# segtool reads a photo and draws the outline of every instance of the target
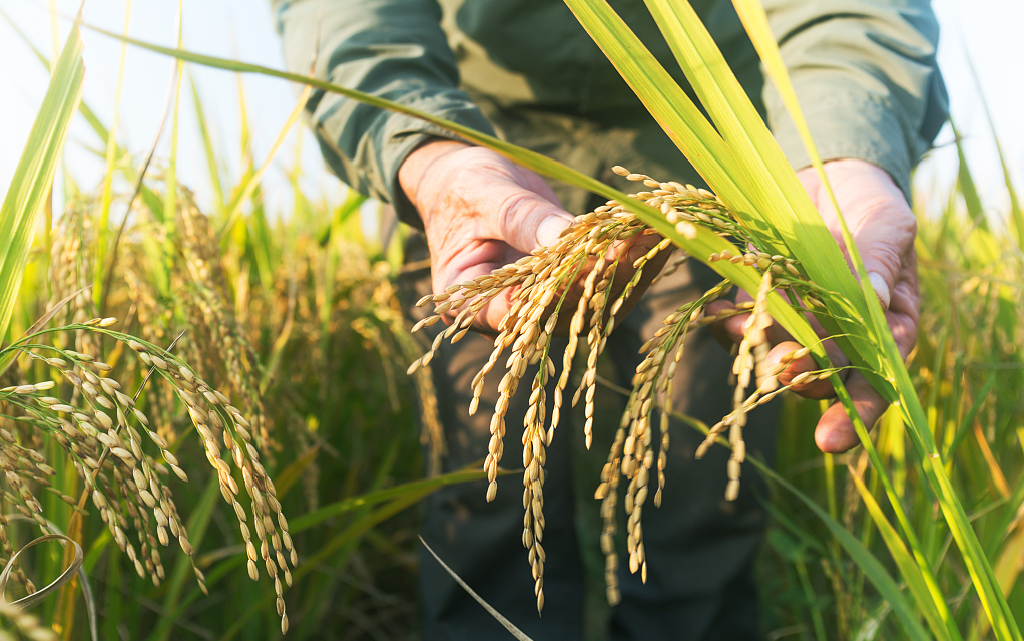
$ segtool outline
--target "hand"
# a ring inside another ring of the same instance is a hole
[[[901,191],[885,171],[865,161],[847,159],[826,163],[825,170],[839,206],[858,247],[871,283],[886,313],[886,317],[903,359],[908,356],[916,341],[919,319],[919,297],[915,249],[916,219]],[[823,452],[842,453],[860,443],[853,425],[841,404],[836,403],[822,415],[815,432],[816,443]],[[853,370],[849,371],[845,384],[864,423],[870,429],[886,409],[887,404],[860,373]],[[837,215],[815,169],[807,168],[797,174],[832,234],[849,260]],[[776,365],[784,355],[800,348],[780,327],[775,325],[769,334],[777,344],[767,357],[769,367]],[[724,320],[716,330],[718,335],[739,343],[746,314]],[[826,398],[835,394],[827,379],[792,388],[807,398]],[[810,355],[792,363],[779,377],[780,384],[788,384],[797,374],[819,368]],[[825,346],[833,363],[838,367],[849,365],[849,359],[829,340]],[[728,307],[728,303],[718,303],[709,313]]]
[[[563,210],[549,185],[538,175],[485,148],[471,146],[458,142],[438,139],[426,143],[412,152],[398,170],[399,183],[423,221],[431,257],[432,285],[435,293],[440,293],[450,285],[464,282],[516,261],[538,247],[553,244],[561,232],[573,223],[574,217]],[[509,292],[494,298],[477,316],[478,329],[494,332],[509,308]],[[661,239],[657,236],[643,236],[620,250],[628,253],[622,267],[627,267]],[[620,268],[616,273],[615,283],[625,285],[633,270]],[[644,270],[647,282],[657,274],[664,259]],[[644,288],[640,285],[632,299],[636,299]],[[575,309],[575,302],[567,299],[569,309]],[[566,327],[571,314],[561,314],[564,318]]]

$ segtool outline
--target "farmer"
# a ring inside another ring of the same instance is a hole
[[[289,68],[306,74],[317,42],[316,76],[420,109],[534,149],[627,192],[630,185],[609,170],[615,164],[664,180],[703,184],[566,7],[556,0],[440,0],[374,0],[273,0]],[[931,143],[946,116],[947,98],[935,61],[938,26],[927,0],[764,0],[832,185],[904,356],[915,342],[918,316],[914,217],[908,205],[911,169]],[[472,146],[425,122],[317,91],[306,105],[326,161],[344,183],[394,206],[400,220],[419,230],[406,248],[409,264],[429,258],[431,266],[412,273],[410,302],[501,265],[553,240],[578,215],[601,203],[587,193],[552,184],[485,148]],[[724,502],[726,449],[715,448],[699,462],[692,455],[703,436],[673,421],[663,505],[644,513],[648,582],[620,568],[621,603],[611,611],[610,636],[614,639],[760,639],[751,564],[765,525],[763,482],[749,468],[736,501]],[[575,519],[571,449],[579,432],[566,423],[557,430],[547,453],[545,492],[546,603],[541,619],[536,614],[532,577],[522,544],[522,488],[515,476],[499,483],[496,500],[486,504],[483,482],[442,490],[427,500],[423,537],[476,592],[535,640],[581,638],[584,577]],[[768,123],[826,222],[838,238],[836,216],[774,87],[762,78],[757,56],[728,0],[691,0],[743,87]],[[445,346],[431,363],[445,435],[445,472],[483,459],[487,452],[489,413],[468,416],[471,380],[492,350],[491,339],[472,333],[455,346]],[[608,340],[608,377],[627,387],[639,359],[637,350],[670,312],[717,281],[711,271],[690,260],[683,268],[654,284]],[[674,408],[712,424],[731,410],[730,359],[706,330],[691,332],[676,381]],[[482,640],[507,633],[427,556],[420,565],[423,639]],[[617,0],[614,8],[681,85],[688,87],[664,39],[640,0]],[[824,452],[843,452],[858,442],[851,424],[838,404],[822,417],[813,437]],[[773,457],[776,415],[771,405],[753,413],[745,430],[748,450],[770,461]],[[867,425],[873,424],[886,405],[856,373],[846,382]],[[609,391],[597,406],[610,429],[595,428],[595,455],[602,464],[622,403]],[[517,394],[506,423],[521,426],[528,394]],[[736,339],[744,318],[736,317],[716,328],[720,339]],[[488,379],[481,408],[493,407],[500,372]],[[824,396],[822,380],[800,390],[810,397]],[[518,430],[508,429],[509,452],[519,448]],[[774,349],[770,361],[797,347],[785,342]],[[589,495],[598,482],[595,474],[580,494]]]

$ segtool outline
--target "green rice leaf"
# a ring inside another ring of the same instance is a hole
[[[290,524],[290,531],[295,534],[355,509],[368,507],[393,499],[401,499],[425,492],[424,496],[443,487],[482,479],[487,477],[483,470],[460,470],[439,476],[408,483],[398,486],[346,499],[319,509],[292,520]],[[503,470],[498,475],[510,474],[510,471]]]
[[[872,494],[864,484],[863,480],[856,470],[850,467],[850,475],[871,517],[891,554],[917,605],[921,610],[935,638],[951,641],[962,638],[940,592],[934,599],[932,588],[897,532],[890,523]]]
[[[84,72],[79,15],[54,69],[48,89],[29,135],[24,151],[0,210],[0,341],[6,335],[34,233],[38,214],[49,196],[56,167],[61,154],[71,120],[80,102]]]
[[[753,187],[745,180],[746,176],[739,170],[740,164],[726,143],[689,97],[609,5],[602,0],[566,0],[567,5],[651,114],[696,170],[723,201],[749,227],[763,237],[768,246],[782,249],[782,242],[772,228],[758,223],[754,214],[757,204],[749,198]]]
[[[974,180],[967,161],[960,132],[951,118],[950,123],[953,132],[959,161],[958,170],[958,181],[959,189],[964,198],[970,220],[980,228],[987,231],[989,226]]]
[[[843,270],[836,270],[835,265],[844,265],[841,252],[818,214],[788,161],[732,72],[720,51],[688,2],[671,2],[667,0],[646,0],[647,5],[691,84],[732,154],[737,171],[744,176],[757,211],[782,235],[785,243],[806,266],[813,278],[819,278],[816,272],[828,272],[831,281],[846,280],[848,290],[853,279]],[[844,289],[824,280],[824,286],[840,291]],[[696,167],[704,158],[688,156]],[[604,0],[589,0],[592,5]]]
[[[210,181],[214,200],[214,207],[218,216],[223,216],[225,206],[220,176],[221,168],[216,156],[206,116],[198,90],[192,77],[190,75],[189,80],[196,120],[197,122],[207,165],[207,174]]]
[[[392,501],[358,518],[346,527],[332,536],[316,553],[303,560],[300,566],[293,572],[294,581],[296,585],[313,572],[318,570],[335,555],[347,546],[356,542],[377,525],[416,504],[438,488],[426,488],[408,492]],[[264,597],[253,603],[251,607],[237,617],[232,625],[218,640],[227,641],[238,636],[247,620],[271,608],[277,595],[268,592]]]
[[[784,198],[789,205],[792,219],[784,213],[771,221],[789,230],[784,233],[794,253],[804,264],[811,278],[822,287],[838,293],[851,307],[846,320],[838,319],[837,324],[823,316],[818,317],[832,334],[849,334],[867,339],[855,341],[839,338],[836,342],[882,396],[891,402],[896,398],[888,378],[879,375],[885,365],[875,345],[880,341],[892,340],[887,324],[869,323],[869,308],[878,307],[875,293],[871,288],[853,238],[846,225],[824,173],[823,164],[814,144],[786,67],[762,6],[758,0],[732,0],[737,12],[769,76],[775,84],[792,118],[838,214],[845,243],[860,281],[859,285],[847,268],[846,261],[812,205],[794,172],[786,172],[778,163],[786,161],[777,144],[759,146],[750,152],[770,154],[775,158],[769,166],[779,191],[769,205]]]
[[[119,61],[112,120],[106,143],[104,158],[105,168],[102,182],[100,211],[98,223],[92,294],[97,311],[101,310],[106,294],[104,287],[105,267],[109,241],[109,218],[112,201],[112,185],[115,163],[119,155],[116,137],[120,99],[123,84],[127,45],[122,43],[120,49]],[[123,31],[128,34],[131,11],[131,0],[126,0]]]

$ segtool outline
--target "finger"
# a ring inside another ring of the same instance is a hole
[[[620,261],[608,290],[608,302],[604,316],[605,323],[610,316],[612,307],[616,308],[615,315],[616,319],[623,319],[636,304],[660,272],[672,253],[670,249],[664,248],[643,264],[639,278],[633,285],[629,295],[618,305],[612,302],[619,299],[636,275],[633,265],[658,245],[664,239],[658,234],[638,234],[629,240],[618,243],[609,250],[605,258],[605,270],[615,260]],[[554,334],[564,336],[568,335],[575,309],[585,289],[585,281],[598,260],[592,256],[580,271],[576,280],[564,295],[564,299],[556,298],[551,305],[551,312],[560,303],[561,311],[554,329]]]
[[[887,320],[902,357],[906,359],[917,342],[920,313],[920,296],[919,292],[915,250],[912,246],[904,257],[904,268],[900,278],[893,292],[892,303],[886,315]]]
[[[734,345],[738,345],[742,340],[745,325],[750,316],[749,312],[744,312],[716,321],[708,326],[709,330],[718,343],[726,350],[731,350]],[[745,290],[737,289],[734,303],[727,300],[719,300],[713,301],[706,306],[704,314],[708,317],[713,317],[731,310],[737,305],[750,303],[754,300]]]
[[[473,240],[464,244],[446,264],[433,266],[432,280],[434,293],[443,293],[449,286],[467,282],[477,277],[489,274],[505,265],[516,261],[522,254],[511,249],[504,242],[492,240]],[[493,299],[478,313],[476,326],[480,329],[493,328],[510,307],[506,294],[511,292],[504,292]],[[453,322],[464,308],[450,310],[441,316],[445,323]]]
[[[893,293],[904,269],[903,259],[908,249],[912,248],[916,234],[916,218],[902,194],[886,173],[885,191],[876,192],[873,197],[861,202],[858,207],[868,213],[861,218],[859,227],[853,230],[870,283],[877,294],[884,310],[889,308]]]
[[[816,371],[821,368],[812,356],[798,343],[794,341],[787,341],[777,345],[771,350],[766,358],[766,367],[770,372],[785,359],[790,361],[786,369],[777,375],[780,385],[786,386],[791,385],[797,377],[807,372]],[[825,379],[798,384],[791,387],[792,391],[806,398],[817,399],[831,398],[836,395],[833,386]],[[794,352],[805,352],[797,358],[791,357]],[[837,353],[834,358],[842,358]]]
[[[852,421],[841,403],[834,403],[821,417],[815,431],[815,440],[819,448],[825,453],[842,453],[860,443]],[[846,383],[846,388],[850,395],[858,414],[868,429],[871,429],[889,405],[874,389],[868,381],[859,373],[852,373]]]
[[[903,258],[907,247],[912,245],[916,230],[916,222],[905,203],[902,207],[892,207],[901,211],[891,211],[885,215],[887,220],[893,221],[883,230],[862,231],[857,237],[857,242],[868,277],[869,282],[876,293],[884,311],[890,307],[894,291],[904,269]]]
[[[708,330],[719,345],[728,351],[742,340],[742,324],[750,313],[745,313],[719,320],[708,325]],[[733,310],[735,306],[732,302],[725,300],[719,300],[709,303],[705,309],[706,316],[713,317]],[[741,318],[738,328],[736,323],[732,322],[737,318]]]
[[[884,309],[888,309],[895,288],[904,269],[903,258],[908,249],[913,246],[916,235],[916,219],[902,192],[887,172],[876,166],[863,162],[832,163],[826,169],[839,200],[843,215],[857,244],[869,281]],[[839,232],[838,218],[830,199],[821,198],[819,204],[823,217],[831,221],[830,227],[844,251],[848,254]],[[871,185],[869,190],[864,189],[864,185]],[[854,200],[848,197],[855,193]]]
[[[660,244],[664,237],[657,234],[638,233],[630,239],[614,245],[609,251],[610,257],[617,258],[619,262],[613,276],[608,300],[616,300],[623,292],[636,275],[634,264]],[[672,252],[666,247],[642,264],[640,277],[634,285],[627,300],[625,300],[616,313],[616,317],[621,319],[629,312],[664,266]],[[579,283],[583,280],[582,274]]]

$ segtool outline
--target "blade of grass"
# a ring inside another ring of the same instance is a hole
[[[17,565],[16,561],[22,552],[38,544],[50,541],[60,541],[65,548],[69,542],[72,547],[71,562],[58,577],[44,587],[26,596],[9,603],[24,609],[29,608],[56,592],[75,577],[81,567],[83,559],[83,550],[77,542],[61,534],[47,534],[36,538],[24,545],[11,556],[0,575],[0,597],[6,592],[7,584],[11,573]]]
[[[688,2],[671,2],[667,0],[645,0],[685,74],[735,158],[736,171],[745,176],[757,214],[781,235],[789,254],[800,260],[812,280],[826,289],[843,295],[852,307],[851,319],[837,321],[823,314],[820,319],[828,332],[836,337],[836,342],[857,366],[866,367],[865,374],[885,396],[893,398],[884,381],[873,375],[878,369],[878,356],[870,341],[853,341],[844,335],[864,334],[864,326],[855,319],[866,317],[866,310],[840,250],[785,156],[743,90],[713,40]],[[568,0],[574,2],[608,6],[603,0]],[[699,157],[689,157],[695,167],[704,160]]]
[[[521,641],[532,641],[529,637],[502,615],[492,606],[481,597],[466,584],[464,580],[460,577],[446,564],[442,560],[432,548],[428,545],[424,539],[420,535],[419,540],[424,547],[451,577],[476,601],[494,618],[504,627],[517,639]]]
[[[235,78],[237,90],[239,117],[239,151],[241,156],[242,170],[237,183],[231,188],[228,200],[228,208],[232,210],[239,206],[242,200],[239,196],[251,184],[250,177],[255,173],[254,157],[250,132],[247,103],[242,73],[236,71]],[[235,220],[233,226],[222,224],[217,236],[222,239],[222,244],[227,252],[244,252],[246,239],[246,227],[244,222],[240,220]],[[253,202],[254,209],[258,203]]]
[[[173,93],[168,161],[164,173],[165,192],[163,202],[164,218],[162,222],[164,229],[165,238],[163,256],[156,259],[160,262],[167,263],[167,257],[174,255],[173,241],[175,226],[175,213],[177,209],[178,189],[176,171],[179,125],[179,103],[183,61],[178,60],[176,65],[173,84]],[[183,37],[182,0],[178,0],[174,28],[178,47],[182,47]]]
[[[486,476],[482,470],[473,469],[456,471],[439,476],[413,482],[347,499],[331,504],[292,520],[290,524],[290,532],[297,533],[352,510],[403,497],[408,493],[421,492],[426,490],[433,491],[442,487],[478,480]],[[499,475],[512,474],[513,470],[500,470]]]
[[[101,307],[104,296],[104,278],[109,229],[109,218],[112,201],[112,183],[118,146],[116,140],[119,107],[123,83],[127,44],[122,42],[120,49],[117,79],[114,97],[113,113],[108,135],[105,154],[105,168],[101,188],[100,210],[97,228],[97,241],[95,247],[95,259],[92,296],[97,310]],[[131,13],[131,0],[125,0],[123,34],[128,35]]]
[[[754,188],[745,180],[747,176],[739,170],[738,160],[714,127],[703,117],[698,108],[636,36],[604,0],[566,0],[566,4],[669,137],[690,161],[694,168],[730,209],[735,211],[744,224],[764,238],[768,246],[781,249],[784,245],[775,230],[759,221],[753,214],[758,208],[749,196]]]
[[[994,564],[994,572],[1002,593],[1008,598],[1016,585],[1022,569],[1021,559],[1024,558],[1024,527],[1018,526],[1007,543]],[[973,641],[984,638],[990,628],[989,621],[982,612],[976,612],[971,627],[969,639]]]
[[[788,490],[810,509],[826,526],[853,561],[863,570],[866,577],[890,604],[903,626],[903,631],[910,639],[933,639],[920,623],[914,609],[884,567],[859,540],[846,530],[844,526],[830,517],[815,501],[803,493],[769,467],[755,457],[748,456],[748,460],[762,473]]]
[[[68,547],[63,541],[71,541],[74,545],[65,557],[70,564],[77,565],[75,580],[81,588],[83,598],[86,608],[89,630],[89,638],[93,641],[98,640],[96,601],[88,576],[89,569],[87,556],[83,557],[83,550],[78,544],[69,538],[50,520],[46,520],[46,529],[57,539],[62,540],[62,546]],[[23,521],[35,527],[35,521],[19,513],[12,513],[3,515],[8,522]],[[62,581],[59,579],[51,583],[51,586],[59,587],[71,577],[63,571],[64,565],[58,565],[66,579]],[[12,568],[16,566],[10,559],[4,569],[5,573],[8,567]],[[39,595],[42,591],[38,591],[31,596]],[[27,601],[25,607],[31,607]],[[53,592],[47,591],[47,595]],[[0,594],[4,593],[0,589]]]
[[[332,538],[315,553],[303,561],[293,573],[294,583],[298,583],[341,549],[357,540],[367,532],[382,522],[401,512],[422,500],[438,488],[414,489],[358,519]],[[268,593],[237,618],[230,628],[220,637],[220,641],[228,641],[236,636],[249,619],[270,607],[276,597],[274,593]]]
[[[845,262],[835,241],[818,214],[785,156],[732,72],[720,51],[688,2],[671,2],[667,0],[644,0],[690,83],[732,153],[737,171],[743,175],[751,189],[751,198],[760,213],[781,233],[786,244],[806,266],[812,278],[818,279],[820,273],[828,273],[831,282],[846,280],[846,287],[829,287],[841,291],[850,291],[853,281],[848,271],[835,268]],[[607,6],[602,0],[569,0],[575,3],[601,4]]]
[[[1011,494],[1006,478],[988,443],[980,424],[975,421],[973,429],[974,435],[987,466],[994,485],[997,490],[1004,498],[1008,498]]]
[[[110,252],[110,261],[106,271],[106,277],[104,291],[109,293],[118,258],[118,250],[131,213],[136,200],[141,196],[146,205],[158,220],[162,219],[162,206],[157,196],[145,185],[144,180],[162,135],[169,113],[174,91],[176,68],[172,75],[168,93],[156,135],[147,155],[138,172],[135,181],[135,185],[123,219],[113,240]],[[163,265],[157,261],[151,261],[154,268],[159,270],[161,280],[167,279],[163,274]],[[100,315],[104,314],[106,306],[106,297],[104,296],[99,309]]]
[[[323,442],[321,441],[312,445],[279,473],[277,474],[275,483],[277,491],[276,495],[279,501],[284,499],[308,467],[315,460],[321,449]]]
[[[309,593],[333,593],[338,582],[338,576],[350,562],[358,548],[362,534],[359,538],[352,540],[330,555],[320,560],[318,572],[310,576],[304,587]],[[377,465],[369,486],[371,493],[383,488],[387,478],[391,475],[401,447],[401,439],[392,439],[383,458]],[[314,613],[324,606],[308,601],[296,614],[300,624],[292,631],[297,639],[305,640],[313,637],[319,630],[319,618]],[[346,525],[359,522],[372,513],[369,505],[356,510]],[[372,528],[363,533],[368,535]]]
[[[886,618],[891,610],[889,604],[883,600],[876,606],[876,610],[872,613],[870,617],[864,621],[854,637],[852,641],[873,641],[878,635]]]
[[[992,372],[979,392],[974,402],[961,422],[959,427],[943,457],[947,465],[947,468],[951,468],[954,456],[960,444],[968,434],[971,426],[974,422],[983,404],[987,399],[993,388],[997,380],[996,372]]]
[[[172,612],[167,612],[160,617],[156,626],[145,641],[158,641],[166,636],[182,617],[187,607],[204,595],[197,585],[180,601],[176,609]],[[215,565],[212,570],[205,574],[207,588],[212,587],[238,569],[243,567],[247,558],[244,554],[238,555],[237,554]]]
[[[248,200],[259,185],[263,175],[273,160],[281,146],[295,125],[299,121],[312,90],[312,86],[306,85],[300,95],[298,103],[289,116],[274,142],[263,164],[256,170],[248,174],[242,183],[237,187],[232,199],[231,207],[228,211],[218,236],[222,236],[227,230],[231,229],[240,213],[242,205]]]
[[[273,381],[277,371],[283,360],[284,350],[287,345],[295,325],[295,313],[297,305],[297,295],[298,285],[295,275],[291,274],[288,280],[288,297],[285,321],[278,336],[275,340],[262,377],[259,386],[261,396],[265,394]],[[272,241],[268,238],[268,244]]]
[[[1024,490],[1024,482],[1018,482],[1013,494],[1006,502],[1006,506],[1001,517],[996,523],[993,531],[1000,534],[990,544],[986,551],[988,557],[995,558],[1000,554],[1000,549],[1005,542],[1006,537],[1022,528],[1024,524]],[[1018,428],[1018,440],[1024,443],[1024,428]]]
[[[789,491],[804,504],[823,522],[843,548],[864,572],[866,577],[892,606],[894,612],[904,625],[908,637],[914,639],[931,639],[921,625],[912,607],[892,578],[871,552],[838,521],[834,519],[816,502],[755,456],[748,455],[746,459],[766,477]],[[803,534],[803,530],[784,517],[780,522],[810,547],[824,553],[824,546]],[[706,424],[673,410],[670,415],[706,436],[710,430]],[[601,380],[603,385],[628,397],[630,393],[625,389]],[[720,437],[715,442],[731,450],[731,445],[726,438]]]
[[[99,138],[105,149],[111,133],[103,124],[85,100],[79,100],[78,110]],[[42,52],[36,48],[28,37],[0,6],[0,15],[8,24],[25,45],[29,47],[40,62],[48,72],[52,71],[52,64]],[[147,206],[153,210],[155,215],[160,216],[161,209],[158,198],[147,187],[142,186],[142,194]],[[78,193],[74,181],[70,175],[65,173],[64,177],[65,189],[73,189],[72,193],[66,194],[65,200],[70,200],[74,193]],[[127,151],[115,142],[116,156],[121,158],[127,155]]]
[[[830,517],[826,510],[756,456],[748,455],[746,459],[763,475],[787,490],[803,503],[822,521],[849,556],[863,571],[865,575],[883,597],[891,604],[893,611],[904,626],[904,631],[908,638],[916,640],[932,639],[923,627],[909,602],[895,582],[882,565],[860,541],[855,537],[838,521]],[[678,418],[698,431],[706,435],[709,431],[708,427],[699,421],[689,420],[678,412],[672,411],[671,416]],[[723,446],[731,449],[732,445],[725,438],[719,437],[716,442]],[[793,531],[798,533],[799,529],[794,526]],[[812,547],[820,548],[819,544]]]
[[[944,601],[936,602],[931,598],[929,586],[920,568],[900,537],[883,513],[881,508],[855,468],[849,466],[849,473],[855,484],[860,496],[908,587],[936,639],[947,639],[960,638]],[[950,632],[951,627],[956,636]]]
[[[960,133],[952,119],[949,119],[950,124],[953,131],[959,161],[958,168],[958,182],[960,191],[964,198],[970,220],[981,229],[988,231],[988,224],[981,201],[974,182],[972,174],[967,163],[962,140]]]
[[[207,164],[207,173],[213,193],[215,212],[219,218],[223,218],[225,206],[220,176],[220,166],[217,160],[206,116],[198,90],[193,77],[189,74],[189,82],[193,100],[193,105]]]
[[[14,174],[0,210],[0,342],[5,338],[36,225],[36,218],[50,192],[55,170],[62,151],[71,119],[80,101],[84,71],[79,14],[54,69],[49,86],[28,137],[24,151]]]

